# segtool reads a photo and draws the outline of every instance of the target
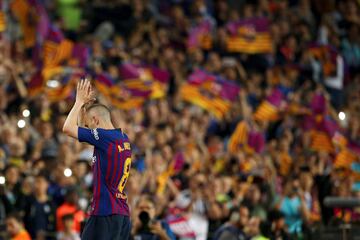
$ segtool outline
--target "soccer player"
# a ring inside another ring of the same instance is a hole
[[[124,190],[129,174],[131,163],[131,150],[129,140],[126,134],[120,129],[115,128],[112,123],[109,109],[105,106],[101,104],[90,104],[86,109],[82,109],[84,105],[90,102],[94,99],[94,93],[88,80],[81,80],[77,86],[76,100],[63,126],[63,131],[68,135],[77,139],[81,142],[86,142],[94,146],[94,150],[92,162],[93,179],[93,196],[90,213],[90,217],[85,226],[81,237],[86,240],[90,239],[99,240],[97,239],[108,240],[119,239],[126,240],[130,238],[131,229],[129,214],[129,208],[127,204],[127,197]],[[77,122],[79,115],[83,110],[83,121],[88,128],[78,126]]]

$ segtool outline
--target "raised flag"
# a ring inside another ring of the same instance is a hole
[[[59,101],[68,98],[73,93],[76,88],[76,82],[85,74],[81,71],[75,71],[70,68],[66,68],[59,66],[58,67],[50,68],[43,69],[43,71],[39,71],[33,76],[28,85],[29,96],[34,97],[40,94],[45,94],[50,101],[53,102]]]
[[[35,10],[29,2],[28,0],[14,0],[13,2],[12,0],[10,7],[13,14],[16,17],[20,24],[22,32],[25,47],[28,48],[35,46],[36,42],[36,28],[37,14]]]
[[[230,153],[235,154],[240,150],[243,150],[248,153],[252,153],[254,152],[259,153],[263,152],[263,151],[265,147],[265,137],[263,133],[259,131],[254,129],[254,127],[249,125],[244,119],[243,121],[239,122],[234,132],[231,136],[228,143],[228,148]]]
[[[355,162],[356,158],[356,156],[354,153],[347,149],[343,149],[337,154],[335,158],[334,165],[335,168],[339,168],[343,167],[346,168],[350,168],[352,163]]]
[[[74,44],[69,40],[65,39],[62,33],[59,29],[52,25],[49,29],[48,35],[45,40],[43,47],[43,56],[44,66],[45,68],[50,67],[54,67],[58,65],[63,61],[68,59],[72,56],[73,46]]]
[[[0,32],[4,32],[6,29],[6,16],[4,11],[0,11]]]
[[[314,115],[306,117],[311,119],[307,121],[310,124],[308,125],[310,132],[310,142],[311,140],[310,146],[312,150],[319,152],[324,152],[333,153],[335,150],[332,139],[335,134],[339,129],[336,122],[328,116],[319,114]]]
[[[129,63],[120,65],[120,74],[123,80],[123,84],[130,90],[146,96],[151,99],[163,98],[166,94],[168,81],[169,81],[170,75],[166,70],[163,70],[157,67],[151,66],[140,66]]]
[[[224,117],[226,113],[230,110],[232,102],[235,101],[238,96],[240,88],[236,83],[226,80],[218,76],[210,74],[206,72],[201,70],[197,70],[190,75],[187,82],[182,86],[180,90],[180,94],[183,100],[191,103],[201,107],[213,114],[216,118],[220,119]]]
[[[233,52],[237,52],[251,54],[265,53],[269,53],[273,50],[271,35],[270,36],[269,20],[265,17],[256,18],[244,19],[238,21],[230,22],[226,26],[228,31],[230,34],[227,41],[227,45],[228,51]]]
[[[101,73],[103,74],[98,74],[95,78],[95,86],[98,90],[101,93],[117,108],[129,110],[129,109],[138,108],[142,106],[147,98],[147,95],[139,91],[127,88],[124,84],[117,84],[117,86],[111,76],[105,73]]]
[[[247,144],[248,132],[248,127],[246,121],[241,121],[237,126],[233,134],[232,134],[228,143],[228,148],[230,153],[236,153],[239,149],[243,147]]]
[[[312,54],[316,59],[322,63],[322,67],[324,77],[334,76],[336,73],[336,60],[338,53],[336,49],[330,45],[322,45],[315,43],[313,43],[308,46],[308,52]]]
[[[45,89],[45,93],[46,93],[49,100],[49,101],[53,102],[57,102],[58,101],[63,100],[69,97],[76,87],[76,84],[78,80],[79,80],[81,76],[76,74],[72,74],[61,78],[63,79],[59,82],[59,86],[54,88],[50,87],[46,87]]]
[[[334,148],[330,137],[327,132],[316,130],[312,130],[310,133],[311,143],[310,142],[310,147],[313,151],[320,152],[334,153]]]
[[[256,110],[253,116],[255,120],[260,121],[275,121],[279,119],[279,114],[281,109],[281,105],[284,99],[284,96],[282,92],[278,89],[274,88],[271,93],[259,106]]]
[[[212,26],[211,22],[208,20],[204,20],[192,28],[190,30],[188,36],[187,42],[187,46],[190,50],[195,48],[210,49],[212,46],[212,38],[211,34]]]

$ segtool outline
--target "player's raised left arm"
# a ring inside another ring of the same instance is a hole
[[[70,136],[78,139],[78,118],[81,112],[81,109],[84,104],[92,100],[94,96],[93,91],[92,92],[90,81],[89,81],[85,79],[80,81],[77,86],[76,100],[74,105],[71,110],[64,124],[63,128],[63,132]]]

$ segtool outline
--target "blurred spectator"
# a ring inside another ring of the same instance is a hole
[[[10,239],[15,240],[30,240],[31,238],[29,234],[25,229],[23,226],[22,219],[21,221],[21,216],[15,213],[12,213],[8,215],[6,221],[6,225],[7,231],[10,237]]]
[[[268,221],[263,223],[262,227],[261,225],[262,232],[267,238],[272,239],[281,239],[285,240],[290,239],[290,235],[288,233],[286,228],[284,216],[280,211],[276,210],[273,210],[268,213]]]
[[[47,193],[48,187],[48,181],[44,175],[36,175],[34,183],[34,194],[28,197],[26,204],[25,210],[24,221],[26,228],[30,234],[33,239],[38,239],[40,235],[46,235],[51,236],[45,239],[55,239],[51,235],[55,234],[55,211],[56,207]]]
[[[6,181],[4,186],[0,186],[4,189],[2,189],[1,198],[5,208],[7,214],[12,212],[16,210],[19,207],[21,199],[21,192],[20,175],[20,171],[18,167],[14,165],[8,165],[5,170],[5,177]]]
[[[135,239],[139,238],[140,239],[155,239],[164,240],[169,239],[174,240],[176,239],[168,224],[165,221],[156,219],[156,212],[155,208],[154,203],[151,199],[147,197],[143,197],[138,202],[133,214],[134,216],[132,226],[132,231]]]
[[[80,240],[80,235],[73,230],[74,226],[74,216],[71,214],[67,214],[62,217],[62,221],[64,228],[64,230],[59,232],[57,236],[57,239],[60,240]]]
[[[215,234],[215,235],[214,239],[219,240],[236,240],[247,239],[247,233],[245,233],[245,228],[247,227],[249,219],[249,211],[247,207],[245,206],[241,206],[238,208],[233,208],[230,213],[230,218],[228,222],[227,222],[219,228]]]
[[[287,182],[284,189],[285,196],[283,198],[280,202],[280,210],[284,215],[286,224],[289,228],[289,233],[301,233],[302,229],[303,221],[306,220],[309,215],[309,210],[307,204],[306,206],[305,198],[304,194],[300,188],[299,183],[297,179],[294,179]],[[302,215],[304,216],[304,220],[303,219]]]
[[[72,226],[75,233],[79,234],[81,233],[81,229],[82,223],[85,219],[85,213],[79,208],[78,203],[79,196],[78,195],[76,188],[72,187],[71,187],[67,189],[67,192],[65,196],[65,202],[57,208],[56,213],[56,221],[57,225],[56,227],[57,231],[64,231],[64,227],[65,227],[63,224],[62,217],[69,214],[72,214],[73,218],[73,222]]]

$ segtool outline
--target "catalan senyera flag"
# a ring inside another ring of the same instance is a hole
[[[168,72],[157,67],[139,66],[127,63],[120,66],[120,75],[123,80],[119,83],[115,84],[109,75],[104,73],[100,74],[96,77],[95,86],[103,95],[107,97],[114,106],[123,109],[132,109],[141,107],[148,99],[156,99],[164,97],[166,94],[168,81],[170,76]]]
[[[271,93],[258,107],[255,111],[254,115],[253,116],[255,120],[260,121],[275,121],[279,119],[279,115],[281,104],[284,98],[284,97],[283,93],[279,90],[280,89],[274,88]]]
[[[62,66],[51,68],[46,68],[41,71],[38,71],[32,78],[27,86],[29,94],[29,97],[34,97],[40,94],[45,94],[50,101],[53,102],[59,101],[68,98],[73,93],[77,83],[82,76],[84,76],[83,72],[72,71],[71,69],[62,67]],[[49,81],[54,81],[55,78],[58,86],[53,86],[49,85]]]
[[[330,116],[322,114],[314,114],[308,117],[304,120],[309,122],[308,126],[310,131],[311,145],[310,144],[311,149],[318,152],[322,152],[333,153],[335,152],[335,148],[333,140],[333,137],[337,131],[341,130],[335,120],[333,120]]]
[[[187,48],[191,50],[192,49],[196,48],[209,49],[212,47],[212,38],[211,34],[212,26],[211,22],[209,20],[205,20],[198,24],[190,30],[187,41]]]
[[[310,105],[311,114],[306,115],[303,119],[303,126],[305,130],[310,132],[310,148],[315,151],[320,152],[335,153],[336,141],[343,144],[344,139],[335,133],[340,132],[340,128],[335,120],[328,115],[328,111],[326,105],[326,100],[324,94],[320,92],[313,94]]]
[[[77,83],[79,80],[83,75],[82,73],[70,73],[72,74],[68,74],[61,79],[59,87],[55,88],[51,88],[47,87],[44,88],[44,91],[48,98],[51,102],[55,102],[66,99],[67,98],[73,93],[76,88]]]
[[[232,102],[235,101],[238,96],[240,88],[236,83],[227,80],[215,75],[206,72],[201,70],[197,70],[190,75],[187,82],[181,86],[180,90],[180,94],[183,100],[199,106],[212,113],[215,117],[219,119],[223,118],[226,113],[230,110]]]
[[[4,11],[0,11],[0,32],[4,32],[6,29],[6,15]]]
[[[47,34],[50,22],[47,12],[41,0],[15,0],[11,2],[10,8],[13,14],[19,22],[22,30],[24,42],[26,48],[31,48],[35,46],[37,42],[42,42]]]
[[[337,168],[343,167],[346,168],[350,168],[351,164],[356,160],[356,155],[351,151],[347,149],[343,149],[336,155],[334,163],[334,167]]]
[[[182,169],[185,162],[184,154],[181,152],[177,152],[171,162],[169,164],[166,170],[160,174],[157,178],[158,187],[156,192],[158,196],[164,194],[168,180],[168,179],[176,174]]]
[[[330,45],[322,45],[315,43],[313,43],[308,46],[308,51],[317,59],[322,63],[323,71],[324,76],[326,77],[330,76],[334,76],[336,72],[336,58],[338,54],[337,50],[333,47]]]
[[[153,66],[139,66],[129,63],[120,65],[120,74],[123,80],[123,84],[129,89],[136,92],[141,93],[151,99],[155,99],[162,98],[166,95],[168,83],[170,76],[168,72],[157,67]],[[148,95],[146,94],[151,93]]]
[[[231,153],[235,153],[239,150],[238,149],[246,145],[247,144],[248,132],[248,126],[246,121],[241,121],[237,126],[234,132],[231,136],[228,143],[228,148]]]
[[[269,20],[265,17],[256,18],[244,19],[234,22],[229,22],[226,27],[230,35],[227,41],[227,47],[229,52],[235,52],[251,54],[268,53],[272,51],[273,47],[272,41],[269,29]]]
[[[102,73],[97,75],[95,79],[95,86],[99,92],[103,94],[114,106],[118,108],[127,110],[140,107],[143,105],[149,94],[145,95],[139,92],[133,91],[122,84],[116,85],[112,78],[106,73]]]
[[[265,144],[265,138],[264,134],[260,132],[255,130],[251,127],[247,121],[244,120],[239,122],[234,132],[231,136],[228,143],[228,148],[230,153],[235,154],[238,150],[243,150],[248,153],[253,153],[255,152],[260,153],[264,150]]]
[[[35,46],[36,42],[36,24],[38,16],[37,13],[33,7],[28,0],[14,0],[13,2],[12,0],[10,7],[13,14],[16,17],[20,24],[23,35],[24,43],[25,47],[28,48]]]
[[[310,132],[311,144],[310,146],[313,151],[320,152],[334,153],[334,148],[330,137],[327,132],[317,130],[313,130]]]
[[[49,30],[48,35],[45,40],[43,47],[43,63],[45,68],[52,67],[54,67],[58,65],[63,61],[68,59],[72,56],[73,50],[74,45],[72,41],[65,39],[62,33],[59,29],[54,26],[51,26]]]
[[[336,167],[341,167],[350,168],[352,163],[355,162],[356,158],[360,157],[360,146],[354,142],[350,140],[343,134],[338,131],[337,130],[333,136],[332,135],[332,140],[334,145],[338,150],[337,154],[335,158],[334,165]]]

